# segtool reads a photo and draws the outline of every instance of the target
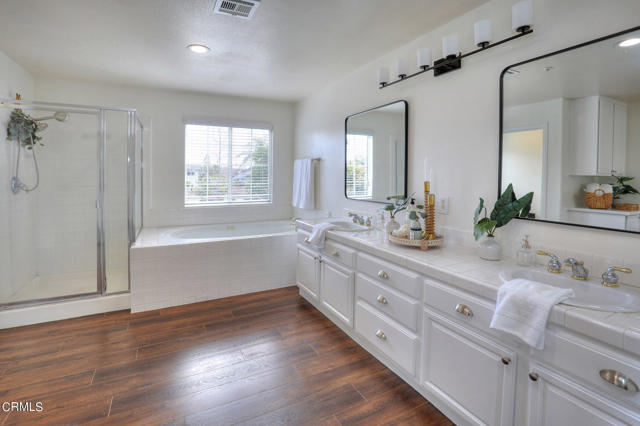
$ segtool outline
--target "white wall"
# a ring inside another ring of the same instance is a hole
[[[32,280],[35,275],[34,246],[34,237],[32,209],[34,205],[34,198],[22,193],[15,195],[11,193],[9,182],[14,173],[17,146],[17,142],[6,142],[6,127],[10,114],[10,110],[0,111],[0,303],[27,282]],[[34,84],[32,75],[0,51],[0,98],[14,98],[16,93],[20,93],[25,99],[32,98],[34,91]],[[21,176],[32,176],[33,168],[32,164],[23,157]]]
[[[409,104],[409,191],[421,193],[424,157],[428,155],[437,178],[435,192],[450,199],[450,215],[437,217],[439,225],[462,231],[471,238],[472,217],[479,195],[493,203],[497,190],[499,95],[499,74],[506,66],[542,54],[635,26],[640,15],[640,2],[636,0],[603,1],[599,0],[534,0],[535,32],[531,35],[464,60],[463,69],[435,78],[429,73],[382,90],[377,90],[376,69],[381,66],[393,67],[394,60],[399,57],[408,58],[415,69],[415,52],[418,47],[431,46],[438,57],[442,36],[452,32],[458,33],[462,52],[473,49],[473,22],[487,17],[492,20],[496,40],[511,35],[511,7],[514,0],[494,0],[394,51],[390,52],[321,90],[296,107],[296,156],[320,156],[318,187],[318,208],[340,215],[343,209],[378,208],[374,204],[345,200],[343,193],[343,119],[349,114],[400,99],[406,99]],[[498,237],[511,245],[518,242],[523,233],[530,233],[532,242],[538,246],[561,247],[581,253],[590,252],[622,259],[640,260],[638,236],[606,231],[597,231],[559,225],[515,221],[498,231]]]
[[[43,101],[48,101],[136,108],[141,114],[146,127],[144,156],[146,172],[144,186],[144,226],[161,226],[214,223],[288,218],[292,215],[291,200],[293,149],[293,128],[294,108],[292,104],[283,102],[155,89],[101,84],[44,77],[39,76],[36,80],[36,99]],[[185,116],[193,116],[269,122],[274,126],[273,146],[274,163],[273,203],[269,205],[251,206],[184,207],[184,135],[183,120]]]

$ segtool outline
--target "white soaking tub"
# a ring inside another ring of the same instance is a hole
[[[257,222],[156,228],[143,228],[139,236],[130,251],[131,273],[131,311],[137,312],[179,305],[295,285],[296,237],[293,222],[286,220]]]

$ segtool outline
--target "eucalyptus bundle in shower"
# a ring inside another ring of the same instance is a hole
[[[43,138],[36,133],[43,129],[43,126],[32,117],[25,113],[20,109],[14,109],[11,114],[9,122],[7,126],[7,141],[18,141],[23,148],[28,149],[32,149],[34,144],[39,143],[41,146],[45,146],[39,141]]]

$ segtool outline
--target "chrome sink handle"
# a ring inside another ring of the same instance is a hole
[[[618,275],[615,273],[616,271],[626,273],[632,273],[632,270],[629,268],[617,267],[609,267],[602,275],[602,285],[609,287],[619,287],[618,283],[619,279]]]
[[[554,254],[550,253],[540,250],[538,250],[537,253],[539,255],[551,257],[547,265],[547,271],[553,273],[562,273],[562,265],[558,257]]]
[[[573,258],[569,258],[564,261],[565,265],[570,265],[572,268],[572,278],[578,280],[585,281],[589,279],[589,270],[584,267],[584,262],[577,260]]]

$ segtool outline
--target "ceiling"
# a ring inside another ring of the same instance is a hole
[[[295,101],[390,50],[401,45],[482,4],[485,0],[263,0],[251,21],[212,13],[216,0],[5,0],[0,3],[0,49],[34,74],[98,81]],[[185,48],[190,43],[206,44],[212,51],[199,57]]]
[[[516,74],[504,74],[504,101],[506,106],[520,105],[560,98],[570,99],[596,95],[601,95],[628,102],[640,101],[640,45],[625,48],[617,46],[619,42],[631,38],[640,38],[640,31],[636,31],[577,49],[514,67]]]

